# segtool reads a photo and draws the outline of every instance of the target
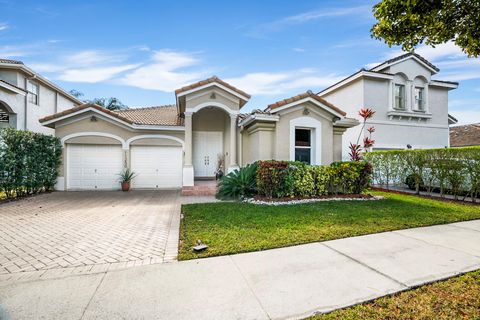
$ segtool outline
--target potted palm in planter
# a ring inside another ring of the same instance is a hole
[[[136,176],[135,173],[128,168],[126,168],[119,174],[120,178],[119,180],[120,180],[122,191],[129,191],[130,187],[130,183],[132,179]]]

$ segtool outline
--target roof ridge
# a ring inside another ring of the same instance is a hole
[[[176,105],[174,104],[169,104],[167,105],[154,106],[142,107],[129,107],[128,109],[114,110],[117,112],[124,112],[140,110],[144,110],[155,109],[172,107],[176,107]]]
[[[21,65],[25,64],[23,62],[19,60],[15,60],[3,58],[0,58],[0,63],[18,64],[23,64]]]
[[[433,69],[438,72],[441,70],[426,59],[419,54],[414,51],[410,51],[412,52],[407,52],[398,56],[389,59],[369,69],[369,71],[373,71],[373,69],[375,69],[385,64],[388,64],[405,58],[410,56],[414,56]]]

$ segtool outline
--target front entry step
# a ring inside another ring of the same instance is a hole
[[[215,196],[217,189],[218,188],[216,183],[212,184],[201,185],[189,186],[184,186],[182,189],[182,195],[185,196]]]

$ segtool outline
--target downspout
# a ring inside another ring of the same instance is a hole
[[[28,88],[27,90],[28,79],[26,76],[24,82],[24,87],[27,92],[26,92],[24,100],[24,130],[28,130],[27,127],[27,122],[28,116],[27,118],[28,108]]]
[[[240,126],[239,135],[238,148],[239,146],[238,155],[238,163],[240,167],[243,167],[243,137],[244,125]]]
[[[57,113],[58,111],[58,93],[59,92],[55,91],[55,102],[54,109],[54,113]]]

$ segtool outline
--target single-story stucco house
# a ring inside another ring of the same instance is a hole
[[[256,110],[250,113],[242,113],[241,109],[250,100],[250,95],[215,77],[175,90],[176,104],[156,107],[130,109],[113,112],[92,104],[85,104],[39,119],[43,125],[55,129],[55,135],[60,138],[63,145],[63,161],[57,185],[57,190],[119,189],[118,174],[125,168],[130,168],[138,175],[132,182],[132,187],[139,189],[168,189],[194,186],[196,178],[214,178],[219,158],[224,158],[225,171],[229,172],[257,160],[299,160],[314,164],[327,164],[342,159],[342,135],[347,129],[359,124],[358,120],[348,117],[345,112],[310,91],[269,105],[264,111]]]

